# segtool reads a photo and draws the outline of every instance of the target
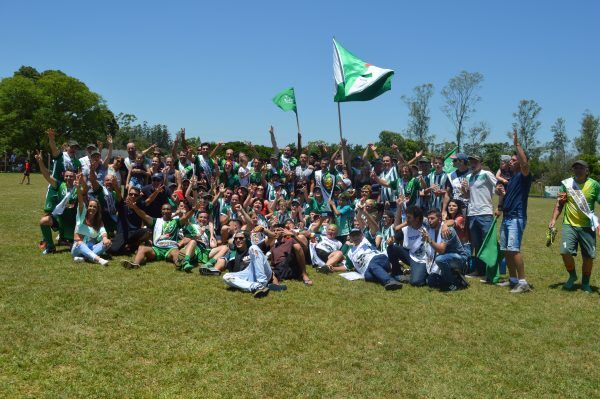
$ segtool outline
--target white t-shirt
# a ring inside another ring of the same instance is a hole
[[[493,214],[493,209],[492,198],[497,181],[496,176],[489,171],[481,170],[476,173],[469,173],[466,177],[469,183],[469,191],[468,216],[491,215]]]
[[[340,250],[343,244],[338,240],[336,239],[330,239],[329,237],[325,236],[321,236],[321,237],[320,241],[316,244],[316,248],[323,250],[329,253],[331,253],[337,250]]]
[[[357,272],[364,275],[366,271],[371,260],[375,257],[384,253],[379,251],[364,237],[363,240],[357,245],[352,245],[348,253],[348,257],[352,262]]]

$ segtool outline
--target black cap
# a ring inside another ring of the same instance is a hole
[[[155,173],[150,177],[153,179],[158,179],[162,180],[164,177],[162,173]]]
[[[577,160],[573,162],[572,167],[577,166],[575,165],[580,165],[586,168],[589,168],[589,166],[587,162],[583,160]]]

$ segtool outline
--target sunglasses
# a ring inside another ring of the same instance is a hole
[[[233,237],[234,241],[243,240],[245,240],[245,237],[234,237],[234,239]]]
[[[141,194],[137,193],[135,193],[131,192],[133,193],[128,193],[128,196],[132,196],[131,197],[135,196],[139,196]]]

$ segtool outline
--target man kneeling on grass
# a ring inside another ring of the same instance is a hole
[[[140,245],[133,261],[122,260],[123,267],[130,269],[138,268],[148,261],[158,261],[163,260],[175,263],[179,253],[177,240],[179,231],[193,214],[195,209],[188,211],[183,217],[176,219],[173,218],[173,210],[170,204],[163,204],[161,208],[162,218],[153,218],[140,209],[132,198],[128,198],[126,203],[144,222],[148,226],[153,227],[153,246]],[[186,252],[187,247],[181,250]],[[189,254],[193,253],[192,249]]]
[[[357,228],[353,228],[350,232],[349,239],[352,245],[348,253],[348,257],[352,262],[356,271],[364,276],[366,281],[372,281],[381,283],[386,290],[396,290],[402,287],[401,283],[390,276],[389,272],[390,266],[388,258],[384,253],[377,250],[376,247],[365,238],[361,230]]]
[[[266,257],[257,245],[250,245],[247,235],[243,232],[236,232],[233,237],[235,249],[231,251],[227,258],[221,258],[216,266],[230,271],[223,276],[224,283],[230,287],[253,293],[254,297],[258,298],[266,296],[271,288],[285,289],[284,286],[269,285],[269,281],[272,279],[273,273]]]

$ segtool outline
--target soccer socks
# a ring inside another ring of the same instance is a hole
[[[577,280],[577,274],[575,269],[574,269],[570,271],[569,272],[569,276],[568,280],[564,283],[563,288],[567,290],[569,290],[573,289],[574,284]]]
[[[592,290],[590,284],[590,275],[583,275],[582,278],[582,290],[589,293],[592,293]]]
[[[43,239],[47,244],[47,248],[51,248],[54,247],[54,244],[52,236],[52,231],[51,227],[46,225],[41,225],[43,226],[40,226],[42,234]]]

